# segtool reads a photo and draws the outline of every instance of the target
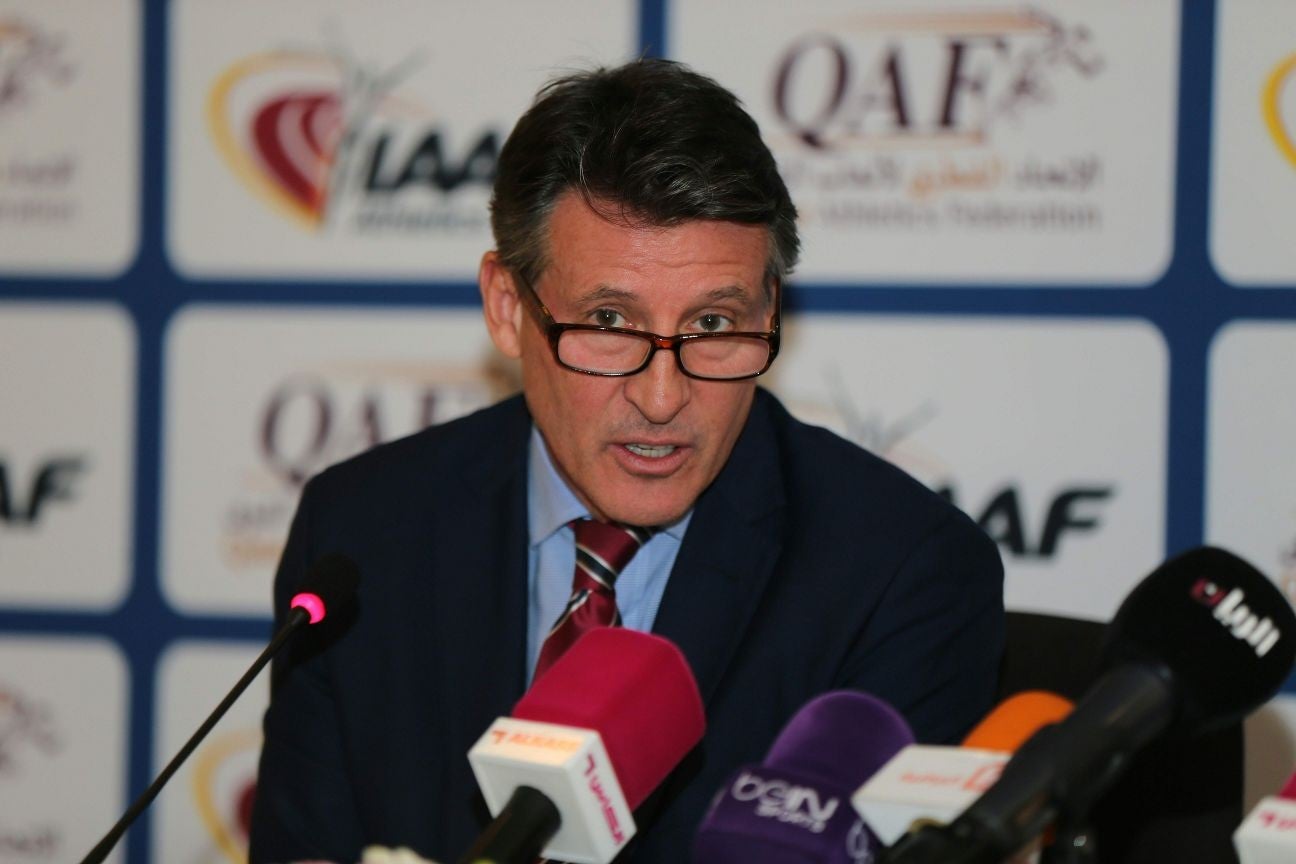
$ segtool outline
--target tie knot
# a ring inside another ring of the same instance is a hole
[[[575,533],[577,564],[594,578],[610,587],[624,567],[639,549],[654,534],[654,529],[601,522],[589,519],[573,520],[572,525]]]

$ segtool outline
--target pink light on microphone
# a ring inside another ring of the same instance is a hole
[[[301,608],[308,612],[311,625],[316,624],[324,619],[326,611],[323,600],[315,593],[303,592],[292,597],[289,607],[296,608]]]

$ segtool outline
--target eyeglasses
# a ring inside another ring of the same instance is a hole
[[[514,271],[514,278],[522,288],[519,295],[547,338],[556,361],[565,368],[585,374],[609,377],[631,376],[645,370],[658,350],[671,350],[680,370],[688,377],[704,380],[740,380],[759,376],[769,368],[778,353],[780,342],[780,304],[776,299],[771,330],[767,332],[746,332],[738,331],[689,333],[666,336],[629,328],[557,322],[526,279]]]

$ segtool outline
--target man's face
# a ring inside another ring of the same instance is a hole
[[[616,378],[592,376],[565,369],[556,362],[545,335],[516,299],[519,288],[490,252],[483,261],[482,286],[493,338],[505,353],[521,358],[526,401],[559,473],[596,518],[646,526],[668,524],[684,515],[725,464],[747,417],[755,389],[754,381],[701,381],[683,375],[671,351],[656,351],[647,369],[635,375]],[[572,192],[560,197],[550,220],[549,264],[533,288],[557,321],[629,327],[663,335],[721,329],[768,331],[773,310],[764,285],[769,236],[765,227],[699,220],[672,227],[629,227],[604,220]]]

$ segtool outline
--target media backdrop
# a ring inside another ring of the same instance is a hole
[[[335,459],[489,403],[516,388],[516,370],[494,357],[479,319],[474,269],[490,241],[485,207],[498,149],[539,85],[557,72],[649,54],[681,58],[735,90],[759,121],[801,209],[805,260],[788,292],[788,346],[767,383],[799,413],[874,449],[952,497],[1000,543],[1007,567],[1009,607],[1105,620],[1132,586],[1169,554],[1208,541],[1236,550],[1296,596],[1296,237],[1296,5],[1280,0],[1087,0],[752,0],[740,5],[687,0],[0,0],[0,863],[77,860],[168,758],[249,661],[268,632],[270,578],[303,480]],[[130,836],[116,861],[210,864],[241,859],[265,687],[257,683]],[[1250,722],[1250,799],[1274,790],[1296,764],[1296,682]]]

